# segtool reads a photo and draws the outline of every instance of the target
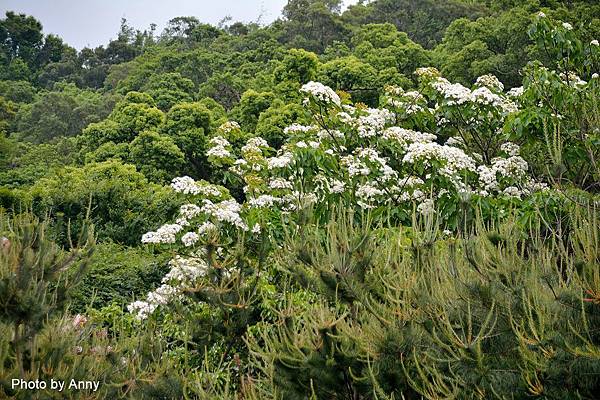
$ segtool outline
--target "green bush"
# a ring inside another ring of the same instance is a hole
[[[142,234],[174,213],[178,206],[178,202],[169,188],[149,183],[146,178],[131,165],[112,160],[100,163],[93,163],[80,167],[69,167],[59,170],[55,174],[39,180],[29,190],[32,200],[33,211],[40,216],[48,216],[56,220],[56,229],[61,232],[62,240],[66,240],[68,231],[78,232],[82,220],[88,216],[95,224],[99,240],[110,239],[117,243],[132,245],[138,244]]]
[[[114,303],[120,305],[128,304],[132,299],[140,297],[160,284],[160,280],[168,270],[167,265],[169,258],[167,254],[154,254],[142,248],[129,248],[113,243],[105,243],[96,245],[95,253],[90,260],[90,267],[82,282],[73,290],[72,297],[71,313],[83,313],[89,305],[97,310]]]

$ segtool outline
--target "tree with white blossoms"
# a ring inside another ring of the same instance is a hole
[[[454,228],[458,203],[489,198],[520,199],[544,186],[530,177],[527,164],[519,154],[519,145],[505,141],[502,131],[505,117],[518,110],[514,100],[515,90],[504,94],[502,84],[493,76],[480,77],[472,89],[448,82],[432,67],[417,70],[421,83],[420,91],[405,92],[402,88],[388,87],[382,108],[374,109],[361,105],[344,104],[334,91],[320,83],[310,82],[300,89],[306,94],[305,105],[313,115],[313,125],[293,125],[287,128],[288,141],[277,153],[269,157],[274,152],[262,138],[251,138],[240,152],[238,160],[218,156],[223,138],[215,138],[215,151],[210,150],[213,162],[230,166],[229,171],[244,182],[248,205],[276,207],[288,213],[299,204],[314,203],[317,210],[327,210],[339,202],[364,209],[386,210],[408,223],[413,210],[429,213],[434,210]]]
[[[519,200],[544,187],[529,176],[527,163],[519,156],[519,145],[504,141],[501,133],[505,117],[518,110],[513,92],[504,93],[502,84],[493,76],[480,76],[472,89],[448,82],[433,67],[416,71],[421,81],[420,91],[407,92],[400,88],[388,88],[383,100],[384,106],[376,109],[359,104],[345,104],[332,89],[317,82],[309,82],[300,89],[306,96],[304,104],[313,115],[313,125],[291,125],[286,130],[288,142],[276,153],[262,137],[252,137],[237,151],[223,135],[212,138],[207,153],[210,162],[221,168],[228,168],[228,180],[234,177],[243,183],[245,202],[239,203],[222,187],[184,177],[174,179],[172,185],[174,191],[188,197],[189,203],[182,206],[177,220],[143,236],[143,243],[171,245],[187,254],[172,261],[172,270],[159,288],[145,299],[132,304],[129,309],[142,319],[172,299],[182,299],[181,294],[202,280],[218,286],[244,276],[243,268],[236,270],[238,246],[259,248],[251,254],[260,258],[248,262],[258,265],[266,257],[268,249],[278,245],[284,235],[282,225],[294,225],[298,211],[310,207],[323,220],[337,204],[387,217],[396,223],[410,224],[413,213],[445,221],[445,228],[452,230],[460,228],[460,205],[470,207],[478,202],[497,200],[507,202]],[[235,123],[229,123],[222,131],[239,129]]]
[[[269,242],[261,227],[266,218],[258,208],[250,204],[240,204],[232,198],[226,188],[185,176],[173,179],[171,188],[184,202],[176,220],[143,235],[142,242],[151,246],[165,246],[177,254],[169,264],[170,270],[163,278],[160,286],[145,297],[129,304],[128,309],[140,322],[153,317],[162,323],[166,340],[175,348],[182,346],[193,346],[191,352],[201,363],[206,357],[214,363],[237,360],[243,352],[243,338],[247,328],[259,319],[261,298],[257,294],[260,288],[270,287],[264,275],[266,257],[269,253]],[[224,143],[212,141],[215,147]]]

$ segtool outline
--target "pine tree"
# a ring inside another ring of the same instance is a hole
[[[0,232],[2,232],[2,245],[0,252],[0,321],[10,327],[12,338],[9,354],[9,361],[23,378],[29,370],[36,369],[36,337],[52,317],[63,315],[68,303],[70,290],[81,280],[88,267],[89,260],[94,248],[93,230],[89,227],[84,230],[78,243],[82,243],[81,247],[64,250],[51,240],[47,223],[39,220],[27,214],[12,216],[0,215]]]

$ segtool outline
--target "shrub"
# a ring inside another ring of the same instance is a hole
[[[167,271],[168,256],[164,254],[154,254],[143,249],[135,248],[129,248],[113,243],[97,244],[94,254],[91,258],[89,270],[83,280],[74,290],[72,296],[73,301],[70,310],[74,313],[84,313],[88,306],[96,309],[100,309],[113,303],[120,305],[128,304],[133,298],[137,298],[159,285],[161,279]]]

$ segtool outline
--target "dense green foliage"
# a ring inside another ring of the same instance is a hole
[[[121,306],[128,304],[134,298],[138,298],[154,288],[155,284],[162,278],[167,271],[168,254],[154,254],[143,249],[127,247],[112,243],[104,243],[95,246],[94,253],[90,259],[90,268],[82,280],[81,284],[74,289],[71,295],[72,300],[71,311],[84,313],[88,307],[100,309],[113,304]]]
[[[353,399],[595,399],[600,389],[600,6],[596,1],[363,0],[343,11],[340,0],[288,0],[279,19],[268,25],[229,21],[211,27],[192,16],[173,18],[162,33],[135,30],[124,19],[116,38],[104,46],[74,50],[55,35],[45,35],[40,20],[8,11],[0,21],[0,398],[46,398]],[[23,391],[10,387],[12,378],[100,381],[98,392]]]

